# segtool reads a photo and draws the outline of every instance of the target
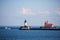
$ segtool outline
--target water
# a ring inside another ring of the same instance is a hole
[[[0,29],[0,40],[60,40],[60,31],[58,30],[18,30],[18,28],[16,27],[14,28],[13,26],[13,29],[9,30],[6,30],[2,29],[4,28]]]

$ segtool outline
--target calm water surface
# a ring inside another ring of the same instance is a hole
[[[11,30],[0,30],[0,40],[60,40],[60,31],[58,30],[23,30],[13,29]]]

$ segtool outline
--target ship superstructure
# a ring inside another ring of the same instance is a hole
[[[53,24],[49,23],[48,22],[47,20],[44,24],[44,27],[52,27]]]

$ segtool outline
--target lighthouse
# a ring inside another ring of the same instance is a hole
[[[24,26],[21,26],[20,29],[23,30],[27,30],[32,29],[30,28],[32,27],[27,25],[27,21],[25,19],[24,21]]]
[[[24,26],[27,26],[27,21],[25,19],[24,24]]]

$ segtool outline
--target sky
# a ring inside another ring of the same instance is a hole
[[[24,25],[24,20],[26,19],[29,26],[44,26],[44,22],[48,20],[48,22],[53,24],[55,26],[60,26],[60,0],[0,0],[0,25],[5,26],[20,26]]]

